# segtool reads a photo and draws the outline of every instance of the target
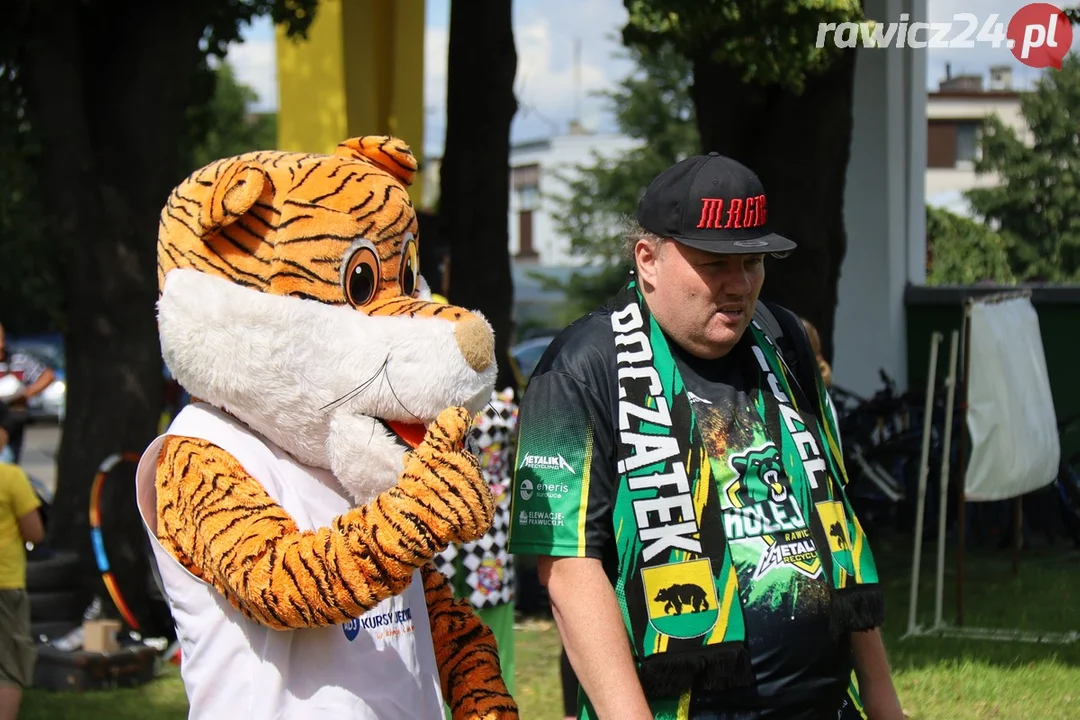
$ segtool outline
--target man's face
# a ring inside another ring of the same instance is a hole
[[[642,289],[650,310],[662,328],[685,350],[701,358],[712,359],[726,355],[739,340],[751,320],[764,279],[764,255],[716,254],[703,251],[669,240],[653,248],[647,243],[639,243],[636,253],[638,269],[642,282]]]

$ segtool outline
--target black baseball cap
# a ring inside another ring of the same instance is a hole
[[[767,202],[763,186],[756,174],[744,165],[730,158],[712,152],[685,159],[659,174],[648,186],[638,205],[637,220],[642,227],[655,235],[672,238],[688,246],[710,252],[728,254],[785,253],[798,247],[794,241],[769,231],[767,223]]]

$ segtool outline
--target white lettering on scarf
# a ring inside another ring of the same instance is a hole
[[[633,432],[630,428],[630,416],[670,429],[672,425],[669,409],[658,374],[651,364],[653,357],[640,309],[635,303],[611,314],[616,346],[624,349],[617,353],[617,367],[619,394],[619,438],[624,450],[618,463],[618,473],[623,474],[651,464],[662,463],[664,470],[647,476],[627,479],[631,490],[659,489],[670,486],[676,493],[635,499],[633,505],[644,560],[648,561],[665,551],[676,548],[695,553],[702,552],[689,482],[683,462],[670,463],[681,454],[677,440],[669,435],[658,435]],[[643,407],[627,401],[625,382],[647,380],[653,407]]]

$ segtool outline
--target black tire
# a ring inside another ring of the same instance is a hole
[[[81,623],[70,621],[53,621],[49,622],[42,622],[32,623],[31,628],[31,636],[35,641],[39,641],[42,635],[48,639],[52,640],[63,637],[71,631],[80,626]]]
[[[26,588],[29,593],[43,593],[67,590],[78,590],[81,586],[81,565],[78,554],[63,551],[56,551],[43,556],[39,559],[32,557],[28,558],[26,569]]]
[[[81,622],[84,613],[89,603],[88,593],[81,591],[33,592],[29,594],[32,623],[49,622]]]

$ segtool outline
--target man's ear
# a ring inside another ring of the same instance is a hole
[[[657,262],[662,251],[663,241],[650,242],[639,240],[634,249],[634,257],[638,275],[644,283],[650,286],[655,286],[657,274]]]

